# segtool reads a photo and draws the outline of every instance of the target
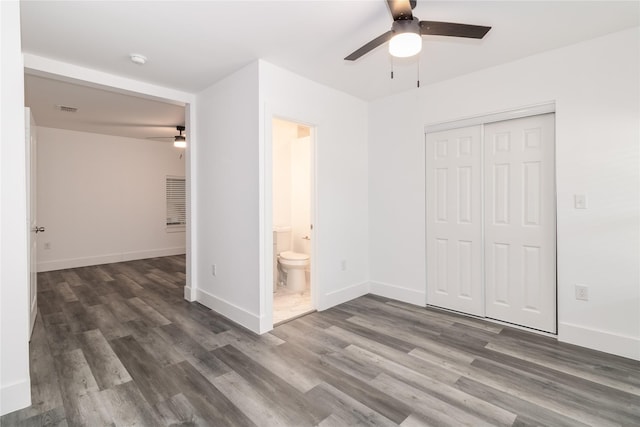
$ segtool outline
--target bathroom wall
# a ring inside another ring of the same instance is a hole
[[[291,227],[291,145],[293,140],[297,135],[296,127],[293,123],[282,120],[275,119],[273,123],[273,221],[274,227]]]
[[[288,246],[289,250],[302,253],[309,253],[309,243],[302,237],[310,235],[311,218],[310,213],[311,197],[311,141],[310,136],[299,138],[299,124],[274,118],[273,128],[273,227],[291,227],[291,239]]]
[[[309,253],[309,243],[303,237],[310,236],[311,213],[310,209],[311,205],[311,139],[308,135],[307,137],[293,139],[291,146],[291,194],[292,198],[291,203],[292,245],[292,250],[301,253]]]

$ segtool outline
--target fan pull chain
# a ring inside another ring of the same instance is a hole
[[[394,73],[393,64],[394,64],[393,60],[393,56],[391,56],[391,69],[390,76],[392,81],[394,78]]]
[[[420,88],[420,55],[418,55],[417,68],[417,88]]]

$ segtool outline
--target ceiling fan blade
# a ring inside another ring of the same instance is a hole
[[[415,6],[415,1],[405,0],[387,0],[387,4],[394,20],[413,20],[412,9]]]
[[[448,36],[469,38],[482,39],[491,28],[492,27],[465,24],[430,21],[420,21],[420,31],[422,35],[433,35]]]
[[[393,31],[388,31],[369,42],[352,53],[343,59],[353,61],[357,59],[391,39],[393,35]]]

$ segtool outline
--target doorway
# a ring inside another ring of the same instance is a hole
[[[556,333],[556,295],[555,156],[554,115],[550,113],[483,123],[426,133],[427,229],[427,296],[430,305],[506,322],[550,333]]]
[[[313,268],[311,207],[313,194],[312,177],[313,152],[312,129],[306,125],[278,118],[273,118],[272,125],[272,194],[273,268],[273,325],[301,316],[314,310],[311,295],[311,269]]]
[[[186,211],[185,188],[185,148],[175,147],[176,124],[183,125],[185,120],[185,107],[102,88],[94,88],[82,84],[26,74],[25,79],[25,99],[38,123],[40,160],[37,167],[39,220],[46,229],[38,246],[38,271],[48,271],[171,255],[184,254],[186,243],[185,235]]]

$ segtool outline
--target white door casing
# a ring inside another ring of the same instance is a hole
[[[481,125],[426,134],[427,192],[426,244],[427,266],[427,298],[429,304],[484,317],[484,299],[482,279],[483,252],[482,241],[482,164]]]
[[[556,333],[556,265],[555,172],[554,113],[485,124],[485,261],[486,316],[492,318],[552,333]]]
[[[36,125],[32,114],[30,108],[25,108],[25,115],[26,161],[27,201],[28,205],[27,210],[28,217],[27,224],[30,230],[30,243],[28,247],[29,271],[30,278],[29,283],[29,295],[30,311],[29,336],[32,333],[37,313],[37,234],[36,230],[38,226],[37,221],[36,191],[37,173],[37,144]]]

